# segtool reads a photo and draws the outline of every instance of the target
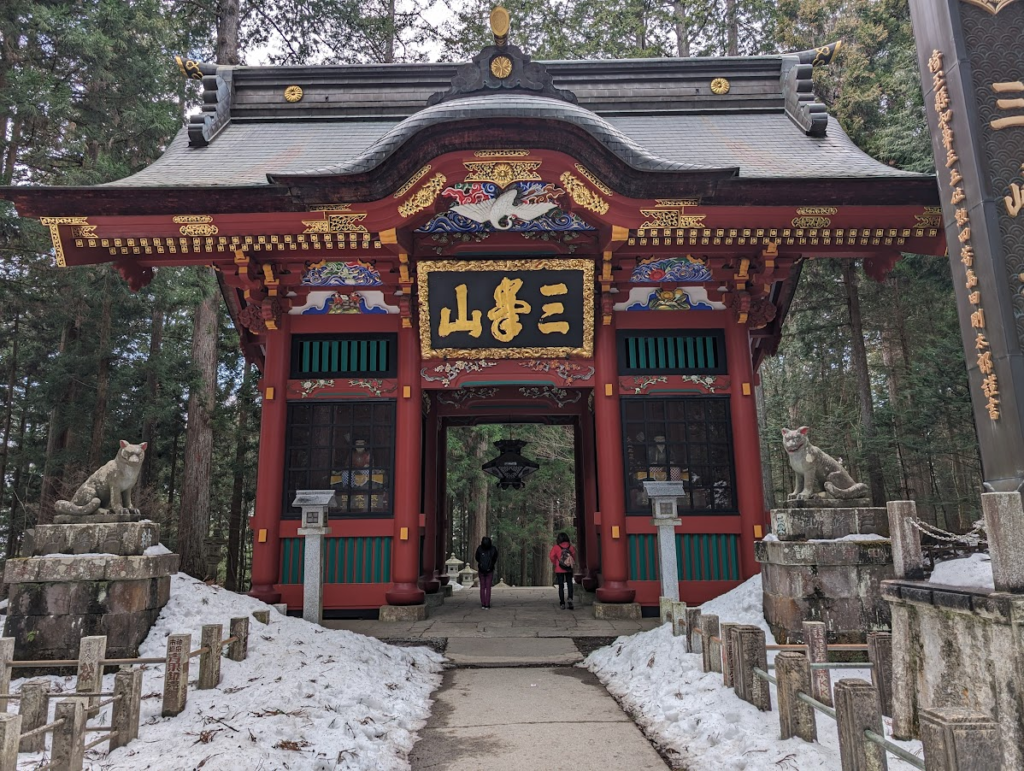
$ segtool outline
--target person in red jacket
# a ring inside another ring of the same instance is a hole
[[[568,584],[568,609],[573,610],[573,576],[577,562],[577,557],[575,549],[566,533],[562,532],[557,535],[556,542],[549,554],[549,559],[553,563],[558,584],[558,588],[560,608],[565,609],[566,607],[564,588]]]

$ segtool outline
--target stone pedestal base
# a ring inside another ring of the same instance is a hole
[[[418,605],[387,605],[381,606],[379,613],[379,621],[384,622],[410,622],[426,620],[428,616],[428,607],[424,604]]]
[[[890,629],[889,605],[881,598],[880,582],[894,577],[891,545],[888,540],[811,540],[861,535],[882,535],[888,532],[887,510],[880,508],[826,508],[810,507],[773,510],[771,516],[778,540],[756,542],[755,557],[762,566],[765,617],[779,644],[803,643],[803,621],[825,622],[828,641],[834,643],[864,643],[868,632]]]
[[[435,608],[442,607],[444,604],[444,595],[439,592],[434,593],[427,593],[425,596],[425,603],[428,608]]]
[[[613,620],[640,620],[642,616],[640,603],[605,603],[598,601],[593,601],[594,619]]]
[[[446,583],[441,586],[441,593],[443,597],[448,598],[453,596],[454,592],[452,585]]]
[[[896,580],[883,583],[883,597],[892,605],[893,637],[893,734],[900,739],[919,735],[922,714],[927,710],[955,708],[981,713],[999,725],[999,742],[1003,769],[1024,769],[1024,647],[1021,643],[1021,631],[1024,627],[1024,595],[949,587],[917,581]]]
[[[159,542],[159,526],[148,522],[46,525],[27,532],[22,552],[31,556],[7,560],[3,581],[9,585],[9,608],[4,635],[15,638],[15,660],[77,659],[79,643],[83,636],[106,635],[106,656],[113,658],[133,658],[170,595],[170,574],[177,572],[179,557],[172,554],[144,556],[145,549]]]

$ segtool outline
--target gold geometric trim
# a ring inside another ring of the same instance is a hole
[[[613,191],[604,184],[591,172],[579,163],[576,163],[575,166],[578,171],[599,190],[606,195],[610,197],[613,195]]]
[[[399,206],[398,213],[404,218],[414,215],[431,205],[440,193],[447,181],[443,174],[438,173],[424,184],[412,197]]]
[[[503,188],[514,182],[523,181],[541,181],[541,177],[537,172],[543,161],[467,161],[463,163],[468,172],[464,182],[491,182]]]
[[[591,190],[579,179],[569,172],[564,172],[560,178],[561,183],[575,203],[588,210],[603,215],[610,209],[609,203]]]
[[[189,225],[182,225],[179,230],[182,236],[210,236],[217,235],[219,231],[218,226],[207,224],[191,224]]]
[[[822,206],[809,206],[805,207],[799,207],[795,210],[797,215],[806,216],[830,216],[838,213],[838,209],[834,207]]]
[[[1004,8],[1016,0],[961,0],[981,8],[993,15],[998,14]]]
[[[794,218],[791,223],[792,227],[806,229],[818,229],[827,228],[831,226],[831,221],[828,217],[806,216]]]
[[[511,149],[507,150],[497,149],[492,150],[479,150],[474,152],[474,157],[485,158],[502,158],[525,157],[530,156],[530,151],[519,149]]]
[[[417,266],[421,354],[423,358],[488,359],[537,359],[576,356],[589,358],[593,356],[595,311],[594,295],[595,265],[591,259],[541,259],[537,260],[436,261],[421,262]],[[435,349],[431,347],[429,296],[427,275],[432,272],[509,271],[523,271],[527,270],[581,270],[583,274],[583,339],[581,348],[559,347],[463,349],[453,348],[443,348]]]
[[[329,204],[311,205],[307,206],[307,211],[312,212],[338,212],[349,211],[352,204],[348,203],[338,203],[334,204]]]
[[[695,198],[658,199],[656,199],[656,207],[677,207],[696,206],[700,205],[701,199],[697,197]]]
[[[59,230],[59,225],[88,225],[88,218],[84,217],[42,217],[40,220],[41,224],[49,228],[51,240],[53,245],[57,264],[60,267],[67,267],[63,247]]]
[[[685,215],[681,211],[673,210],[641,209],[639,213],[648,218],[637,230],[643,230],[659,228],[704,228],[703,222],[707,215]]]
[[[428,164],[420,169],[404,184],[394,193],[393,197],[397,199],[402,197],[421,179],[433,168]]]
[[[212,223],[214,220],[213,216],[209,215],[177,215],[172,217],[172,222],[176,224],[199,224]]]

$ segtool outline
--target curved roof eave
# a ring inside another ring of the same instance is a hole
[[[266,175],[271,184],[309,181],[313,178],[340,177],[368,173],[378,168],[419,133],[434,126],[462,121],[493,121],[508,120],[564,123],[581,129],[625,165],[638,172],[665,172],[719,178],[738,177],[739,167],[710,166],[674,161],[653,155],[603,118],[590,110],[560,100],[521,93],[506,93],[497,98],[491,95],[471,96],[427,107],[397,124],[359,155],[347,161],[318,169],[272,172]]]

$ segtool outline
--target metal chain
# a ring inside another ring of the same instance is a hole
[[[959,543],[970,546],[987,545],[988,541],[980,536],[983,531],[983,523],[979,520],[969,532],[961,535],[949,532],[915,518],[908,518],[909,523],[922,533],[938,540],[950,543]]]

